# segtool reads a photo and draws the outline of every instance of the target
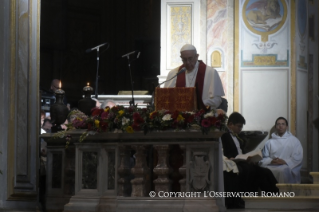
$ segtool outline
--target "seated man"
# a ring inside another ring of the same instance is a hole
[[[243,192],[258,192],[260,188],[260,190],[267,192],[280,192],[276,186],[277,181],[272,174],[270,170],[258,166],[257,164],[249,163],[249,159],[248,161],[236,161],[239,173],[238,175],[231,172],[224,171],[224,186],[226,192],[232,191]],[[227,127],[228,132],[224,133],[221,138],[223,147],[223,151],[225,158],[230,160],[235,158],[239,154],[244,154],[243,150],[245,145],[243,141],[238,135],[241,131],[245,122],[245,118],[239,113],[235,112],[230,115],[228,120]],[[241,208],[244,206],[240,200],[232,198],[226,198],[225,200],[227,208]],[[234,182],[238,182],[235,185]]]
[[[279,183],[300,183],[301,180],[300,175],[300,170],[302,166],[303,153],[303,149],[301,144],[299,140],[289,132],[287,130],[288,125],[288,121],[283,117],[279,117],[275,122],[275,126],[276,132],[272,134],[272,138],[266,142],[263,151],[263,159],[258,163],[263,167],[270,169],[276,178]]]
[[[221,81],[219,75],[216,70],[211,67],[207,66],[200,60],[198,60],[199,55],[194,45],[187,44],[182,47],[180,51],[180,55],[183,65],[180,66],[170,71],[167,77],[167,81],[163,87],[169,88],[174,87],[196,87],[197,101],[197,109],[206,109],[207,107],[211,107],[215,109],[219,107],[222,102],[221,96],[225,95]],[[177,75],[178,72],[185,68],[186,70]]]

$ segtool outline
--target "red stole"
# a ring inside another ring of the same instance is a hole
[[[199,65],[195,83],[197,99],[197,110],[204,109],[206,110],[206,107],[203,102],[202,98],[204,83],[205,74],[206,70],[206,66],[201,60],[198,61]],[[185,71],[177,76],[176,85],[176,87],[186,87],[186,76]],[[180,70],[185,66],[183,65],[178,69]]]

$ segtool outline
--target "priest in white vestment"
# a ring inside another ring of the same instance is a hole
[[[303,153],[303,149],[301,144],[299,140],[289,132],[287,131],[288,123],[286,119],[280,116],[276,121],[276,132],[272,134],[272,138],[266,142],[263,151],[263,159],[258,163],[263,167],[270,169],[275,177],[279,183],[301,183],[300,170],[302,166]]]
[[[207,66],[202,61],[198,60],[198,56],[196,48],[190,44],[186,44],[181,48],[180,52],[183,65],[174,69],[170,71],[167,77],[167,81],[164,86],[165,88],[174,87],[196,87],[197,97],[202,97],[198,99],[198,109],[207,108],[207,105],[216,110],[222,101],[221,96],[225,96],[221,80],[218,73],[214,68]]]

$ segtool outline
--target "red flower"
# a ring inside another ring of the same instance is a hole
[[[102,112],[101,116],[102,120],[103,118],[107,118],[107,117],[109,113],[110,112]]]
[[[140,131],[141,129],[141,128],[138,123],[133,123],[132,126],[133,130],[136,131]]]
[[[179,111],[176,110],[172,115],[171,117],[173,120],[177,119],[178,115],[179,115]]]
[[[91,115],[94,116],[99,116],[105,111],[103,109],[93,108],[91,111]]]
[[[194,120],[194,115],[190,115],[186,118],[188,119],[184,119],[186,120],[186,123],[192,123]]]
[[[131,113],[134,111],[134,107],[131,107],[127,108],[128,112]]]
[[[217,121],[217,118],[215,117],[209,117],[209,118],[211,125],[215,125]]]
[[[217,118],[220,120],[223,120],[224,119],[224,115],[223,114],[219,114]]]
[[[88,126],[88,130],[92,130],[93,125],[90,121],[90,123],[88,123],[87,128]]]
[[[158,114],[158,112],[152,112],[150,116],[151,119],[154,119]]]
[[[207,119],[203,119],[201,123],[202,127],[203,127],[207,128],[211,126],[211,122]]]
[[[115,113],[118,111],[119,111],[119,110],[118,106],[115,106],[110,109]]]
[[[100,125],[103,131],[107,131],[108,127],[108,122],[102,121],[101,120]]]
[[[137,117],[139,118],[134,119],[134,123],[140,124],[144,123],[144,119],[141,117]]]
[[[140,114],[136,112],[133,114],[133,118],[134,120],[140,118]]]

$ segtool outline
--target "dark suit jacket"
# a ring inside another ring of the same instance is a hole
[[[224,133],[221,138],[222,140],[223,150],[224,156],[226,156],[228,158],[235,158],[238,154],[238,152],[236,146],[230,133],[228,132],[226,133]],[[241,148],[243,152],[245,144],[245,143],[238,139],[240,144],[240,148]]]

